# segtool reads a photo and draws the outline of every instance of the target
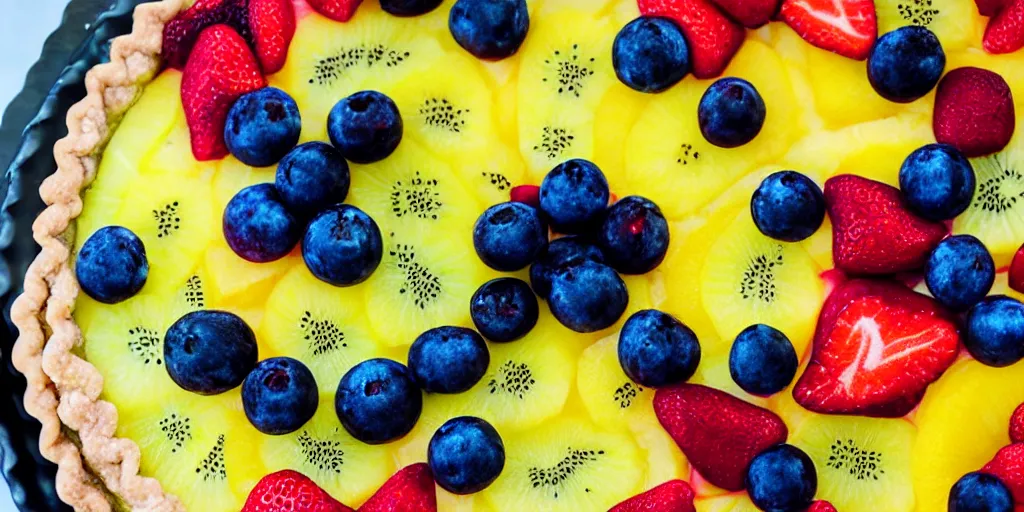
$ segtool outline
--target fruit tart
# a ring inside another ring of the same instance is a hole
[[[33,227],[40,251],[11,314],[21,333],[12,359],[29,380],[24,406],[42,422],[41,452],[59,465],[57,493],[79,511],[709,511],[851,512],[1020,511],[1024,506],[1024,131],[1017,127],[1024,86],[1024,0],[195,0],[164,0],[138,6],[132,32],[112,43],[111,60],[86,75],[87,97],[68,113],[69,136],[54,147],[58,168],[39,190],[47,205]]]

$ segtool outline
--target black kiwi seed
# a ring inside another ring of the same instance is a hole
[[[480,173],[485,179],[499,191],[504,191],[512,189],[512,182],[502,174],[498,173],[484,171]]]
[[[471,111],[468,109],[462,109],[456,108],[452,102],[445,98],[428,98],[421,105],[419,109],[419,114],[423,117],[423,121],[426,125],[448,131],[452,133],[461,133],[465,126],[466,122],[466,115]]]
[[[226,469],[224,459],[224,454],[225,436],[222,434],[218,436],[216,444],[196,468],[195,472],[200,475],[204,481],[222,481],[226,480]]]
[[[933,0],[912,0],[908,2],[902,2],[897,4],[897,10],[901,18],[905,21],[913,25],[924,27],[928,27],[941,11],[932,8]]]
[[[550,487],[554,488],[553,498],[558,498],[558,487],[581,468],[592,462],[596,462],[605,452],[601,450],[585,450],[568,447],[566,456],[553,466],[545,468],[535,467],[528,468],[528,476],[533,488],[544,487]]]
[[[202,279],[197,275],[192,275],[186,282],[182,293],[186,305],[190,311],[195,310],[204,309],[206,305]]]
[[[184,444],[192,439],[190,418],[172,413],[159,421],[159,428],[164,434],[166,438],[173,445],[170,452],[175,453],[184,446]]]
[[[328,472],[340,475],[345,462],[344,457],[345,453],[341,446],[341,442],[333,439],[315,439],[308,432],[303,431],[297,438],[302,455],[305,459],[308,465],[315,467],[321,472]]]
[[[864,450],[856,446],[852,439],[836,439],[830,447],[831,453],[826,465],[831,468],[848,471],[849,474],[859,480],[878,480],[885,472],[882,466],[882,454],[879,452]]]
[[[692,144],[685,143],[680,146],[679,156],[676,161],[676,162],[685,166],[692,162],[695,163],[700,159],[700,153],[696,150]]]
[[[396,67],[410,57],[410,52],[391,48],[381,44],[376,44],[367,46],[359,46],[348,48],[341,48],[332,55],[318,60],[313,66],[313,75],[307,83],[323,86],[331,86],[343,75],[346,70],[354,66],[362,65],[368,68],[381,64],[388,68]]]
[[[440,199],[440,193],[437,189],[439,183],[437,179],[429,179],[421,177],[420,172],[416,171],[414,177],[406,183],[399,179],[391,186],[392,190],[390,194],[392,213],[398,218],[410,216],[426,220],[437,220],[439,211],[443,208],[444,204]]]
[[[308,344],[309,351],[315,356],[326,354],[347,346],[345,334],[337,324],[328,319],[315,319],[310,311],[305,311],[299,322],[299,328]]]
[[[156,330],[141,326],[136,326],[128,329],[129,338],[128,347],[131,352],[142,360],[143,364],[147,365],[152,363],[158,365],[162,365],[163,359],[162,337]]]
[[[171,235],[180,229],[181,218],[178,213],[179,204],[178,200],[165,205],[161,208],[152,211],[156,224],[158,238],[163,238]]]
[[[756,299],[770,305],[775,300],[776,290],[774,268],[783,264],[782,246],[778,245],[773,254],[761,254],[750,260],[746,269],[743,273],[740,288],[740,293],[743,299]]]
[[[545,64],[555,68],[557,84],[545,77],[542,82],[551,83],[557,86],[557,94],[574,95],[577,99],[585,85],[586,79],[594,74],[594,58],[580,58],[578,44],[573,44],[569,52],[554,51],[552,57],[545,60]]]
[[[532,374],[532,370],[524,363],[517,364],[514,361],[508,360],[499,367],[496,374],[489,380],[487,385],[491,394],[496,394],[500,393],[509,395],[522,400],[529,393],[536,381]]]
[[[643,392],[643,387],[631,382],[626,382],[615,390],[613,396],[613,400],[618,404],[621,409],[628,409],[632,404],[632,400],[637,397],[640,392]]]
[[[436,301],[443,291],[440,280],[427,268],[416,261],[416,255],[414,247],[404,244],[396,244],[393,249],[389,250],[389,254],[397,259],[396,266],[405,273],[405,279],[399,289],[400,294],[410,293],[414,304],[422,310]]]
[[[574,139],[574,135],[565,129],[554,127],[546,126],[542,128],[541,142],[537,145],[533,146],[533,150],[544,155],[549,159],[556,159],[570,148]]]
[[[1002,189],[1002,184],[1006,181],[1015,181],[1024,183],[1024,174],[1017,170],[1004,168],[1001,173],[978,184],[977,192],[972,204],[972,208],[976,205],[988,213],[998,214],[1014,208],[1018,201],[1024,200],[1024,189],[1016,196],[1006,195]]]

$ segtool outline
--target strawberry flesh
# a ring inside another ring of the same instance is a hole
[[[837,510],[832,504],[827,501],[819,500],[812,503],[812,505],[808,508],[806,512],[837,512]]]
[[[511,201],[527,204],[535,208],[539,208],[539,187],[535,185],[520,185],[512,188],[510,192],[510,197]]]
[[[694,500],[695,494],[693,490],[687,482],[680,480],[673,480],[657,486],[645,492],[620,503],[609,510],[609,512],[695,512]]]
[[[661,424],[678,445],[694,468],[711,484],[732,491],[743,490],[746,470],[755,456],[768,447],[784,442],[789,434],[785,423],[773,412],[746,402],[722,391],[705,386],[686,383],[657,390],[654,400],[655,413]]]
[[[745,32],[742,26],[731,20],[708,0],[638,0],[638,6],[641,13],[646,16],[662,16],[672,19],[679,24],[690,46],[693,74],[698,78],[711,78],[719,76],[739,49],[745,37]]]
[[[767,23],[778,12],[781,0],[713,0],[714,3],[731,18],[747,28],[757,28]]]
[[[1024,442],[1024,402],[1016,408],[1011,417],[1009,432],[1009,436],[1012,443],[1020,443]]]
[[[264,73],[269,74],[277,72],[284,66],[288,53],[288,49],[296,28],[296,18],[292,0],[249,0],[249,21],[252,34],[253,49]]]
[[[347,22],[354,14],[359,5],[361,4],[362,0],[306,0],[310,7],[320,14],[336,21]]]
[[[219,24],[226,24],[230,26],[247,41],[251,39],[251,35],[248,16],[248,0],[197,0],[192,6],[180,13],[164,26],[162,38],[162,54],[168,67],[176,69],[183,69],[200,34],[208,27]]]
[[[798,35],[812,45],[856,60],[866,59],[877,36],[877,18],[873,0],[784,0],[780,9],[779,18],[795,31]]]
[[[1002,448],[989,463],[984,466],[981,471],[995,476],[1001,480],[1011,492],[1015,502],[1019,505],[1024,503],[1024,443],[1019,442]]]
[[[1011,262],[1008,274],[1008,282],[1011,289],[1020,293],[1024,293],[1024,245],[1022,245],[1015,254]]]
[[[279,512],[283,511],[296,512],[354,512],[351,508],[347,507],[330,496],[305,475],[291,470],[284,470],[263,477],[251,491],[243,507],[241,512]]]
[[[403,468],[383,484],[381,488],[358,509],[359,512],[437,512],[435,485],[431,471],[426,463],[418,463]]]
[[[983,48],[988,52],[994,54],[1012,53],[1024,46],[1024,0],[1013,0],[996,15],[990,18],[983,37]]]
[[[999,151],[1007,145],[1013,135],[1015,127],[1015,112],[1011,89],[1003,77],[994,72],[974,67],[961,67],[953,70],[946,74],[938,84],[935,99],[933,118],[933,130],[937,141],[954,146],[968,157],[976,157]]]

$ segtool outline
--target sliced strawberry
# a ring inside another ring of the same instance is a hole
[[[287,57],[288,49],[296,28],[296,19],[292,0],[249,0],[249,21],[252,33],[254,51],[264,73],[269,74],[275,73],[283,67]]]
[[[932,299],[893,282],[857,279],[846,282],[834,291],[823,307],[815,333],[810,363],[793,390],[795,401],[809,410],[822,413],[893,417],[903,416],[916,406],[928,385],[935,381],[957,359],[960,338],[956,322]]]
[[[1009,268],[1008,277],[1009,287],[1015,291],[1022,293],[1024,293],[1024,245],[1022,245],[1015,254],[1012,260]]]
[[[745,27],[750,28],[757,28],[767,23],[778,12],[781,0],[712,0],[718,7],[733,19]]]
[[[284,470],[263,477],[256,485],[250,493],[243,507],[241,512],[353,512],[353,510],[332,498],[314,482],[303,474],[290,470]]]
[[[539,187],[535,185],[520,185],[512,188],[510,192],[510,197],[511,201],[523,203],[539,209]]]
[[[679,24],[689,44],[693,65],[693,74],[698,78],[711,78],[719,76],[740,47],[745,37],[745,32],[742,26],[732,21],[708,0],[638,0],[639,9],[643,15],[660,16],[671,18]]]
[[[990,17],[994,16],[1000,12],[1009,2],[1009,0],[975,0],[975,3],[978,9],[979,14],[983,16]]]
[[[1015,110],[1011,89],[1003,77],[992,71],[974,67],[961,67],[948,72],[939,82],[936,92],[933,117],[933,130],[937,141],[954,146],[968,157],[976,157],[999,151],[1007,145],[1013,135],[1015,127]]]
[[[902,201],[899,190],[889,185],[854,175],[838,175],[826,181],[824,191],[828,213],[833,226],[833,255],[836,268],[850,274],[890,274],[921,269],[929,254],[947,233],[946,225],[938,222],[930,222],[919,218],[909,211]]]
[[[812,503],[812,505],[808,508],[806,512],[837,512],[837,510],[832,504],[827,501],[819,500]]]
[[[201,32],[212,25],[227,24],[245,39],[250,41],[250,30],[248,17],[247,0],[197,0],[192,6],[180,13],[163,27],[162,54],[168,66],[177,69],[183,68]]]
[[[1001,480],[1011,492],[1016,503],[1024,505],[1024,443],[1015,443],[1001,449],[990,462],[983,467],[981,471],[995,476]]]
[[[645,492],[620,503],[609,510],[609,512],[695,512],[694,500],[695,494],[693,490],[687,482],[680,480],[673,480],[657,486]]]
[[[357,8],[362,2],[362,0],[306,0],[309,5],[317,12],[335,21],[346,22],[353,16]]]
[[[383,484],[381,488],[358,509],[359,512],[437,512],[435,485],[430,469],[426,463],[417,463],[403,468]]]
[[[1012,443],[1020,443],[1024,442],[1024,402],[1016,408],[1011,417],[1009,434]]]
[[[192,151],[195,158],[200,161],[217,159],[229,154],[223,136],[227,114],[233,103],[242,95],[266,86],[266,82],[260,71],[259,65],[243,38],[229,26],[221,24],[210,27],[202,32],[190,56],[182,76],[181,94],[186,120],[190,130]]]
[[[732,491],[743,490],[746,470],[753,458],[764,449],[785,441],[788,435],[786,424],[773,412],[751,404],[717,389],[695,384],[682,384],[656,390],[654,408],[659,421],[681,449],[693,467],[711,484]]]
[[[877,22],[874,0],[783,0],[779,17],[801,37],[814,46],[857,60],[866,59],[877,37]]]
[[[1024,0],[1012,0],[995,16],[990,18],[983,37],[983,47],[987,52],[995,54],[1012,53],[1024,46]]]

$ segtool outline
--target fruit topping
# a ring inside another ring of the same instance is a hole
[[[1008,273],[1008,283],[1010,288],[1015,291],[1022,293],[1024,293],[1024,244],[1017,251],[1012,258]]]
[[[1007,486],[995,476],[980,472],[976,472],[965,475],[957,481],[950,491],[948,502],[948,512],[1011,512],[1013,508],[1013,498]]]
[[[629,293],[623,280],[611,267],[592,261],[587,260],[578,264],[564,267],[554,271],[551,280],[551,292],[548,300],[551,311],[555,318],[566,327],[578,333],[595,332],[609,327],[616,323],[624,313],[629,302]]]
[[[945,144],[928,144],[912,152],[904,161],[899,172],[899,184],[903,199],[913,212],[927,220],[934,221],[951,220],[965,211],[969,206],[976,188],[976,178],[969,160],[955,147]]]
[[[996,476],[1006,485],[1017,504],[1024,504],[1024,443],[1015,443],[1002,448],[989,463],[982,468],[981,472]]]
[[[539,198],[541,211],[545,219],[550,223],[552,230],[559,233],[576,234],[590,232],[601,219],[609,202],[610,193],[608,181],[598,167],[589,161],[581,159],[571,159],[556,166],[545,176],[540,186]]]
[[[396,16],[405,17],[417,16],[425,14],[435,9],[441,4],[443,0],[380,0],[381,9],[388,13]]]
[[[671,480],[622,502],[612,508],[608,512],[695,512],[694,501],[695,493],[688,483],[682,480]]]
[[[733,343],[729,355],[729,371],[733,381],[745,391],[753,395],[768,396],[779,392],[788,387],[795,377],[799,362],[795,349],[784,333],[768,325],[755,324],[740,332]]]
[[[941,77],[945,67],[946,57],[940,42],[933,32],[921,26],[906,26],[884,34],[872,46],[868,59],[868,79],[875,91],[885,99],[899,103],[911,102],[923,96],[933,89]]]
[[[474,386],[484,375],[491,361],[485,340],[475,331],[463,327],[443,326],[431,329],[418,336],[410,347],[408,353],[408,367],[417,383],[425,392],[451,394],[465,392]]]
[[[291,512],[353,512],[353,510],[334,499],[309,478],[294,470],[282,470],[262,477],[250,493],[241,512],[278,512],[284,510]]]
[[[837,512],[837,510],[832,504],[827,501],[819,500],[813,502],[806,512]]]
[[[669,226],[659,207],[648,199],[638,196],[628,196],[615,203],[607,212],[597,232],[597,242],[609,265],[624,274],[644,274],[653,270],[661,264],[667,253],[670,241],[670,233]]]
[[[551,284],[553,276],[558,272],[571,266],[575,266],[585,261],[590,261],[601,264],[605,264],[605,256],[598,247],[582,237],[568,236],[552,240],[547,248],[541,253],[530,267],[530,279],[533,290],[542,300],[548,300],[551,292]]]
[[[732,491],[743,490],[747,469],[755,456],[771,446],[785,442],[788,432],[785,423],[773,412],[751,404],[717,389],[695,384],[682,384],[672,387],[659,389],[655,394],[654,409],[659,421],[682,450],[693,467],[711,484]]]
[[[878,35],[875,5],[873,0],[783,0],[778,17],[789,26],[806,41],[815,46],[852,59],[861,60],[866,59]]]
[[[488,208],[478,219],[473,230],[473,243],[480,260],[490,267],[500,271],[515,271],[524,268],[535,260],[548,244],[548,232],[547,227],[538,210],[519,202],[506,202]]]
[[[1011,442],[1016,443],[1024,443],[1024,402],[1013,411],[1010,422],[1009,434]]]
[[[996,16],[1000,11],[1010,3],[1010,0],[974,0],[979,14],[983,16],[990,17]]]
[[[760,510],[779,511],[801,511],[809,507],[817,490],[818,481],[814,463],[806,453],[794,446],[787,444],[781,444],[767,449],[757,455],[751,462],[746,472],[746,486],[751,500]]]
[[[510,199],[511,201],[523,203],[535,208],[540,208],[540,200],[539,198],[540,190],[539,186],[533,185],[520,185],[512,188],[510,192]]]
[[[1007,147],[998,153],[970,160],[976,174],[977,186],[975,195],[968,209],[953,221],[952,232],[957,234],[964,233],[974,235],[984,243],[995,260],[997,267],[1005,267],[1010,264],[1014,254],[1019,248],[1024,237],[1024,170],[1024,131],[1018,131]],[[147,252],[152,246],[147,240]]]
[[[336,286],[349,286],[361,283],[369,278],[380,264],[383,254],[383,245],[381,233],[375,221],[360,209],[345,203],[326,208],[309,223],[302,241],[302,255],[307,267],[318,279]]]
[[[265,263],[281,259],[291,252],[302,236],[302,222],[285,205],[273,184],[264,183],[245,188],[238,192],[225,207],[222,224],[224,237],[231,249],[240,257],[250,262]]]
[[[928,258],[925,268],[925,282],[930,293],[946,308],[956,312],[962,312],[981,301],[990,291],[995,279],[995,267],[993,259],[984,245],[972,235],[955,235],[941,241]]]
[[[228,113],[225,125],[224,139],[229,152],[243,163],[252,167],[266,167],[278,163],[298,142],[301,126],[301,120],[297,103],[285,92],[271,86],[243,95],[234,103]]]
[[[167,371],[173,381],[184,390],[203,395],[220,394],[239,386],[255,366],[258,358],[258,350],[255,335],[246,322],[236,315],[225,311],[209,310],[199,310],[186,314],[171,325],[164,337],[163,357]]]
[[[685,382],[695,373],[701,358],[701,348],[694,332],[671,315],[657,310],[648,309],[635,313],[623,324],[618,341],[618,359],[623,371],[633,382],[646,387],[661,387]]]
[[[992,71],[975,67],[962,67],[950,71],[940,81],[936,92],[933,117],[933,132],[938,142],[956,147],[968,157],[976,157],[1002,150],[1011,140],[1015,127],[1015,109],[1011,89],[1003,77]]]
[[[363,0],[305,0],[311,8],[320,14],[335,21],[346,22],[352,17]]]
[[[292,0],[249,0],[248,17],[252,35],[253,49],[263,71],[267,75],[275,73],[284,67],[288,54],[288,50],[296,29],[296,18]]]
[[[718,80],[711,84],[700,99],[697,114],[700,130],[704,138],[713,145],[724,148],[733,148],[744,145],[753,140],[760,132],[765,120],[766,112],[765,104],[757,90],[751,83],[741,78],[727,77]]]
[[[763,26],[773,18],[779,11],[781,0],[711,0],[732,19],[738,22],[747,28],[757,28]]]
[[[243,38],[229,26],[221,24],[209,27],[201,33],[189,57],[182,76],[181,97],[191,137],[192,152],[196,160],[202,161],[219,159],[229,153],[224,140],[225,126],[229,111],[236,100],[243,95],[266,86],[266,82],[255,58]]]
[[[416,463],[403,468],[386,481],[380,489],[359,508],[359,512],[437,512],[436,495],[433,478],[429,466],[425,463]]]
[[[763,234],[774,239],[787,242],[798,242],[811,236],[820,228],[825,216],[825,200],[820,187],[805,175],[794,171],[779,171],[768,176],[760,184],[751,197],[750,207],[754,223]]]
[[[983,47],[987,52],[995,54],[1011,53],[1016,51],[1024,46],[1024,0],[1012,0],[996,15],[990,19],[983,36]]]
[[[422,394],[411,371],[404,365],[390,359],[376,358],[359,363],[343,376],[338,386],[335,401],[336,413],[346,431],[358,440],[368,444],[383,444],[399,439],[413,429],[422,411]]]
[[[667,17],[679,24],[689,44],[693,73],[698,78],[711,78],[719,76],[743,43],[745,35],[743,27],[730,19],[709,0],[637,0],[638,6],[642,15]]]
[[[689,47],[681,29],[671,20],[658,17],[639,17],[623,27],[614,40],[612,53],[614,69],[619,80],[629,87],[640,92],[653,93],[664,91],[681,80],[689,72],[690,66]]]
[[[115,304],[126,300],[136,295],[146,283],[149,273],[149,265],[144,244],[141,239],[130,230],[119,226],[107,226],[96,231],[89,237],[79,250],[75,260],[75,276],[81,289],[91,298],[106,304]]]
[[[162,37],[162,54],[168,67],[178,69],[184,68],[201,33],[208,27],[219,24],[225,24],[231,27],[247,41],[250,37],[248,0],[197,0],[192,6],[181,12],[164,26]]]
[[[915,407],[928,385],[937,380],[956,359],[960,340],[957,324],[930,298],[891,282],[867,280],[851,280],[839,286],[827,299],[820,315],[810,363],[792,391],[797,403],[812,411],[829,414],[855,414],[884,417],[901,417]]]
[[[970,354],[981,363],[995,367],[1003,367],[1011,365],[1024,358],[1024,304],[1015,299],[1000,295],[985,298],[968,312],[965,322],[966,326],[964,340],[964,344]]]
[[[515,54],[523,43],[529,30],[530,22],[526,0],[457,0],[449,13],[448,27],[455,41],[464,49],[477,58],[488,60],[500,60]]]
[[[539,305],[536,297],[528,284],[517,278],[498,278],[483,284],[474,294],[470,303],[470,316],[477,329],[484,337],[493,342],[510,342],[521,338],[531,331],[537,323],[539,315]]]
[[[436,431],[430,440],[427,455],[429,465],[439,486],[452,493],[462,495],[476,493],[488,487],[501,474],[505,464],[505,447],[502,439],[494,427],[484,420],[469,416],[461,416],[447,421]]]
[[[270,435],[279,435],[291,433],[299,429],[313,417],[319,404],[319,395],[315,378],[307,366],[299,360],[287,357],[274,357],[259,362],[244,380],[242,387],[242,401],[245,414],[251,424],[262,433]]]
[[[348,195],[351,179],[348,163],[334,147],[324,142],[314,141],[297,146],[285,155],[278,166],[275,175],[275,186],[282,200],[289,210],[308,219],[328,206],[343,202]]]
[[[887,274],[916,270],[922,268],[930,252],[947,233],[946,227],[941,223],[927,221],[914,216],[903,202],[898,189],[889,185],[854,175],[843,174],[829,179],[825,184],[824,191],[827,207],[833,230],[833,257],[837,268],[845,272],[855,274]]]
[[[377,91],[361,91],[347,97],[338,102],[330,112],[327,123],[329,139],[347,160],[361,164],[377,162],[391,155],[397,148],[403,137],[403,120],[397,106],[391,98]]]

